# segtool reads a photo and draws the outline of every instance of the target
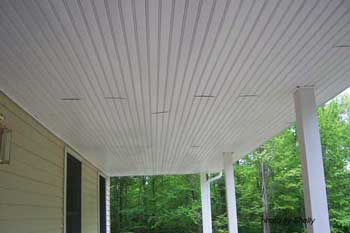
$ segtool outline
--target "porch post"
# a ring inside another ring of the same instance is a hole
[[[234,183],[233,162],[232,153],[225,153],[223,154],[224,160],[224,171],[225,177],[226,193],[227,209],[228,223],[229,233],[238,233],[237,215],[236,206],[235,184]]]
[[[325,180],[321,146],[320,135],[318,125],[317,112],[317,108],[315,100],[314,88],[298,88],[294,95],[297,128],[299,144],[300,144],[300,152],[302,167],[302,171],[304,191],[304,199],[306,215],[305,217],[314,220],[313,224],[307,224],[307,233],[330,233],[330,229]]]
[[[211,209],[210,190],[210,182],[208,181],[206,173],[202,173],[200,174],[201,194],[202,214],[202,221],[203,233],[212,233],[212,224]]]

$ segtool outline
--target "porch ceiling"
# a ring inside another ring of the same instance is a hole
[[[291,124],[295,118],[292,94],[297,86],[314,85],[318,104],[323,103],[350,85],[350,50],[349,1],[331,0],[280,1],[196,0],[157,1],[153,0],[95,0],[9,1],[1,0],[0,6],[0,89],[13,99],[42,123],[110,175],[179,174],[222,169],[222,151],[234,151],[236,160]]]

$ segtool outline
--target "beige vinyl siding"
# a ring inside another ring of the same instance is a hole
[[[2,93],[0,93],[0,113],[5,116],[5,126],[13,130],[11,150],[11,160],[9,165],[0,165],[0,231],[8,233],[27,233],[32,232],[59,233],[63,233],[64,165],[64,143],[56,137]]]
[[[83,174],[82,179],[82,198],[83,202],[82,207],[82,233],[94,233],[99,232],[98,225],[98,215],[99,217],[98,210],[99,210],[98,205],[98,171],[93,167],[87,163],[83,162],[82,173]]]
[[[5,126],[13,130],[11,153],[11,161],[9,165],[0,165],[0,232],[13,233],[64,233],[64,177],[65,143],[44,127],[5,95],[0,92],[0,113],[5,116]],[[98,233],[98,170],[87,161],[83,159],[82,164],[82,198],[83,202],[82,215],[82,233]]]

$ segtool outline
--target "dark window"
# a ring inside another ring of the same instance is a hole
[[[66,233],[81,233],[81,162],[72,156],[67,153],[67,159],[66,190]]]
[[[100,233],[106,233],[106,182],[104,177],[100,176],[99,179],[99,184],[100,208]]]

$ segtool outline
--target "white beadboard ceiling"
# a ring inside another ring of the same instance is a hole
[[[51,130],[109,175],[139,175],[196,173],[202,171],[216,171],[222,168],[222,151],[233,151],[236,160],[240,158],[291,124],[295,117],[292,95],[297,86],[315,86],[318,105],[323,103],[350,85],[350,0],[201,0],[7,0],[0,0],[0,89]]]

